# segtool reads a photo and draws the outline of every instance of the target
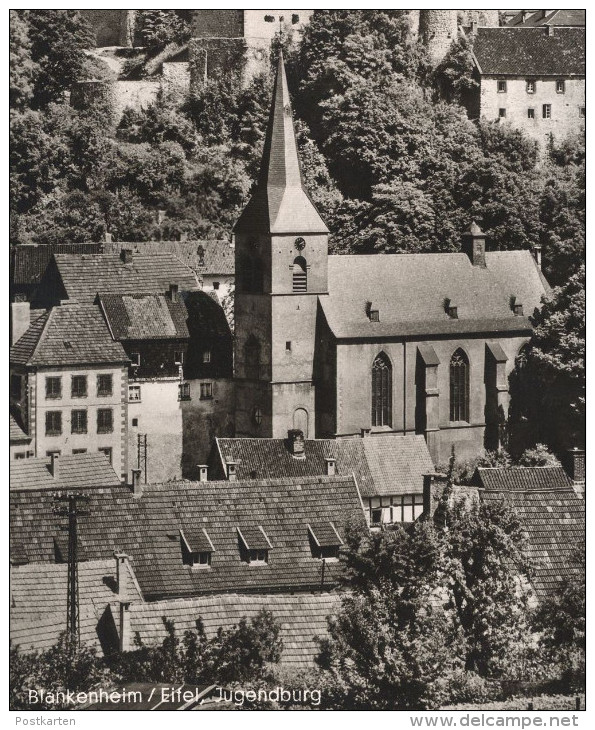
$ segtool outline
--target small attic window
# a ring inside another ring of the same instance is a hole
[[[238,542],[241,560],[251,565],[260,565],[267,564],[269,560],[269,551],[272,546],[262,526],[245,526],[239,527],[237,527]]]
[[[63,343],[64,348],[68,350],[73,350],[71,342],[67,340],[64,340]]]
[[[379,322],[379,310],[375,309],[371,309],[373,310],[370,310],[370,321],[373,322]]]
[[[179,533],[182,553],[182,560],[183,564],[195,568],[210,568],[212,554],[215,550],[208,534],[204,528],[196,528],[198,529],[187,528],[185,531],[180,529]]]
[[[340,548],[343,543],[333,523],[329,521],[307,524],[308,533],[312,557],[316,559],[330,561],[338,561],[339,557]]]
[[[445,311],[451,319],[458,319],[458,306],[449,299],[445,299],[444,304]]]

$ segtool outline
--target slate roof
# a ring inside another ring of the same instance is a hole
[[[523,13],[519,12],[505,25],[509,26],[515,26],[522,25],[523,27],[546,26],[585,26],[585,9],[560,9],[550,11],[543,15],[543,11],[526,11],[525,21],[523,23]]]
[[[54,307],[37,318],[25,333],[10,349],[10,363],[33,366],[65,366],[77,364],[123,363],[129,361],[121,345],[113,340],[99,307],[92,304],[73,303]]]
[[[440,334],[458,334],[470,332],[529,332],[532,326],[526,316],[515,316],[510,305],[511,295],[523,303],[525,315],[531,314],[549,288],[529,251],[486,252],[486,267],[473,266],[465,253],[348,255],[329,256],[329,296],[320,296],[320,302],[330,328],[336,338],[370,338],[402,336],[430,336]],[[445,299],[449,299],[458,306],[458,319],[451,319],[445,310]],[[369,301],[379,312],[379,322],[371,322],[367,315],[365,306]]]
[[[235,269],[235,249],[228,240],[212,239],[198,239],[190,241],[160,241],[138,242],[111,242],[104,245],[104,252],[118,254],[124,249],[132,250],[134,254],[150,255],[168,253],[175,257],[200,277],[204,275],[222,275],[233,276]]]
[[[282,54],[280,53],[271,108],[264,145],[259,177],[251,198],[233,229],[249,233],[268,232],[275,234],[328,233],[328,229],[307,192],[302,177],[293,122],[293,116]]]
[[[326,458],[336,458],[336,474],[344,475],[354,474],[361,493],[363,497],[421,493],[423,489],[423,474],[435,471],[424,437],[417,435],[404,435],[392,433],[376,433],[362,438],[305,440],[305,458],[300,459],[293,457],[285,439],[223,438],[215,439],[224,475],[227,462],[235,462],[237,478],[241,480],[301,476],[326,475]]]
[[[476,475],[480,488],[480,498],[487,503],[502,501],[508,504],[521,521],[528,537],[528,555],[535,565],[535,575],[532,582],[538,597],[543,598],[552,595],[572,568],[575,551],[585,543],[585,501],[577,496],[560,466],[535,468],[499,469],[478,469]]]
[[[54,257],[60,278],[63,284],[68,298],[84,302],[93,302],[97,293],[165,293],[171,284],[178,284],[180,290],[193,290],[198,288],[196,278],[189,268],[170,253],[133,254],[131,263],[124,263],[119,256],[111,254],[83,255],[56,254]]]
[[[184,631],[195,629],[196,618],[201,617],[207,637],[212,638],[220,627],[230,629],[244,617],[253,618],[263,609],[270,610],[281,625],[280,637],[284,645],[279,665],[299,669],[310,667],[320,649],[315,637],[324,638],[327,634],[327,616],[336,614],[340,606],[341,594],[332,592],[314,594],[310,593],[254,595],[231,594],[133,604],[130,610],[131,633],[139,636],[145,645],[161,644],[166,635],[162,617],[173,620],[180,636]]]
[[[34,563],[11,567],[10,641],[25,651],[47,649],[56,643],[60,635],[66,628],[67,588],[68,564]],[[81,643],[96,647],[101,655],[101,646],[98,634],[98,623],[116,596],[115,562],[114,558],[79,563],[79,596]],[[143,601],[129,565],[128,597],[132,601]]]
[[[473,51],[479,71],[482,75],[531,76],[555,76],[568,77],[585,75],[585,57],[586,47],[585,28],[577,27],[556,28],[552,35],[548,35],[547,29],[540,27],[528,27],[524,25],[519,27],[489,28],[478,28],[473,47]]]
[[[88,559],[107,559],[116,550],[130,554],[138,582],[146,599],[177,597],[232,591],[246,593],[289,590],[312,590],[320,587],[322,563],[312,556],[307,526],[311,520],[332,521],[342,537],[345,524],[350,518],[365,520],[359,493],[352,477],[338,476],[243,482],[175,482],[146,486],[141,497],[134,498],[127,486],[87,489],[89,516],[79,519],[80,542]],[[29,562],[54,561],[54,541],[62,521],[52,513],[52,491],[24,489],[10,491],[11,509],[11,550],[24,553]],[[241,561],[237,525],[249,527],[262,525],[273,547],[269,552],[268,564],[255,566]],[[185,533],[198,527],[205,527],[214,547],[209,569],[183,565],[180,530]],[[328,563],[325,572],[325,588],[335,585],[341,569],[340,563]]]
[[[58,491],[68,489],[80,489],[90,487],[103,487],[119,485],[120,481],[106,455],[100,452],[89,452],[78,454],[63,455],[59,456],[58,478],[54,478],[50,471],[51,458],[33,458],[10,461],[10,490],[36,490],[49,489],[53,491]]]
[[[27,245],[14,246],[11,251],[11,283],[15,285],[33,285],[39,283],[54,253],[87,254],[101,254],[102,244],[98,243],[67,243],[69,244]]]
[[[31,441],[31,437],[26,433],[22,427],[18,422],[15,417],[11,412],[9,415],[9,437],[10,443],[21,443],[25,442],[27,443]]]
[[[104,313],[114,340],[180,339],[187,339],[189,334],[186,322],[186,310],[182,301],[172,301],[170,297],[160,294],[102,294],[98,300]]]

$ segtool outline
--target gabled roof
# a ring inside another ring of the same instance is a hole
[[[39,283],[54,253],[89,254],[99,254],[103,248],[101,243],[69,243],[68,244],[28,245],[15,246],[11,251],[12,268],[11,273],[11,282],[15,285],[33,285]]]
[[[547,28],[523,26],[518,27],[490,28],[478,28],[474,41],[473,50],[479,72],[484,75],[531,76],[555,76],[568,77],[585,75],[585,58],[586,46],[585,29],[578,27],[556,28],[550,36]]]
[[[235,462],[237,478],[241,480],[307,475],[326,475],[327,458],[336,458],[336,473],[340,475],[354,474],[363,497],[421,493],[423,489],[423,474],[435,471],[424,437],[420,435],[404,435],[393,433],[374,433],[362,438],[350,438],[306,440],[304,458],[297,459],[293,457],[285,440],[280,439],[230,438],[216,438],[221,467],[225,474],[227,462]]]
[[[68,570],[67,564],[54,564],[45,562],[14,566],[11,572],[10,640],[23,651],[47,649],[57,643],[60,634],[66,630],[66,617]],[[79,581],[79,599],[81,642],[86,645],[94,646],[101,654],[101,646],[98,634],[98,623],[110,604],[116,599],[115,562],[114,558],[79,563],[78,569]],[[129,576],[128,584],[132,592],[127,597],[132,601],[143,601],[131,568],[127,565]]]
[[[80,255],[54,254],[59,277],[63,283],[67,298],[83,302],[93,302],[97,293],[165,293],[171,284],[178,284],[180,291],[198,289],[196,278],[189,268],[170,253],[154,253],[148,254],[133,254],[131,262],[126,264],[119,256],[112,254]]]
[[[131,250],[134,254],[150,255],[162,253],[170,253],[200,277],[204,275],[224,275],[233,276],[235,269],[235,249],[228,240],[212,239],[198,239],[190,241],[159,241],[137,242],[111,242],[104,245],[104,252],[118,254],[123,250]]]
[[[235,232],[270,232],[274,234],[293,233],[329,233],[327,228],[305,188],[301,171],[293,122],[293,115],[282,54],[279,58],[271,108],[258,180],[253,195],[234,227]]]
[[[98,305],[74,303],[54,307],[37,318],[25,333],[10,349],[10,363],[33,366],[65,366],[79,364],[125,363],[129,361],[121,345],[113,340]]]
[[[531,326],[527,317],[515,316],[510,305],[512,295],[522,302],[525,314],[531,314],[548,288],[529,251],[486,252],[486,267],[474,266],[465,253],[348,255],[329,256],[329,296],[320,296],[320,303],[332,332],[338,338],[361,338],[374,339],[381,337],[425,336],[474,332],[494,332],[531,331]],[[445,305],[446,298],[457,304],[459,317],[455,320],[448,315]],[[368,302],[379,311],[379,322],[370,321],[365,309]]]
[[[174,622],[180,636],[185,630],[195,630],[197,617],[201,618],[208,639],[214,637],[219,627],[230,629],[244,617],[251,619],[264,609],[269,610],[281,625],[280,637],[283,643],[280,665],[298,669],[311,667],[320,648],[316,638],[325,638],[328,629],[327,616],[336,614],[340,607],[341,593],[311,593],[255,595],[231,594],[133,604],[130,608],[130,627],[133,635],[138,635],[144,645],[160,645],[167,636],[162,617],[166,617]]]
[[[585,501],[577,496],[561,467],[540,467],[538,468],[478,469],[475,477],[480,487],[480,498],[487,503],[502,501],[508,504],[521,521],[528,537],[528,555],[535,565],[535,575],[532,582],[538,597],[542,598],[553,594],[572,568],[576,551],[585,544]]]
[[[20,424],[11,412],[9,415],[9,439],[11,444],[16,443],[28,443],[31,441],[31,437],[26,433]]]
[[[142,496],[136,498],[126,486],[83,490],[89,498],[87,508],[90,516],[80,518],[78,528],[81,543],[89,560],[108,558],[117,550],[130,554],[137,579],[145,599],[155,599],[234,591],[245,593],[270,591],[319,589],[321,582],[321,562],[312,556],[307,524],[317,520],[333,522],[342,538],[346,522],[351,519],[365,520],[359,493],[353,478],[338,476],[240,482],[172,482],[144,487]],[[54,562],[54,539],[64,521],[53,514],[53,490],[11,490],[11,549],[24,552],[29,562]],[[182,563],[180,530],[185,534],[199,525],[206,530],[214,548],[209,569],[195,569]],[[267,564],[255,566],[242,561],[238,541],[237,525],[244,527],[263,527],[272,546]],[[326,565],[324,583],[326,590],[335,585],[342,569],[340,562]]]
[[[35,490],[46,489],[57,491],[68,489],[78,489],[90,487],[103,487],[119,485],[120,481],[109,461],[108,457],[102,453],[89,452],[80,454],[63,455],[59,456],[58,478],[53,477],[50,470],[51,459],[47,458],[33,458],[10,461],[10,490]]]
[[[186,310],[182,301],[172,301],[170,297],[160,294],[104,294],[99,296],[99,302],[104,314],[113,337],[116,341],[129,340],[174,339],[187,339],[189,334],[186,322]]]

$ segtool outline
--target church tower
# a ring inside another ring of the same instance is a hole
[[[299,163],[292,111],[283,60],[280,55],[259,177],[252,197],[235,226],[235,348],[236,436],[285,438],[289,429],[301,429],[306,437],[314,438],[315,408],[313,367],[318,296],[328,292],[328,230],[305,189]]]

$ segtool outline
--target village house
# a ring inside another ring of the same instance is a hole
[[[259,178],[253,195],[235,226],[236,258],[235,335],[236,436],[283,439],[291,428],[302,431],[306,439],[341,437],[360,433],[362,429],[424,435],[434,463],[446,460],[454,444],[460,458],[472,457],[483,448],[497,449],[508,411],[508,378],[519,352],[533,331],[529,318],[549,288],[537,261],[529,251],[489,251],[482,231],[475,223],[463,236],[463,253],[360,256],[328,254],[328,230],[307,193],[301,175],[284,66],[280,58]]]
[[[325,475],[354,475],[361,494],[368,523],[373,528],[389,525],[411,523],[420,517],[423,511],[423,488],[425,475],[434,472],[434,466],[423,436],[392,433],[371,433],[365,430],[360,437],[333,439],[305,439],[300,431],[290,431],[286,439],[217,438],[213,453],[211,474],[216,478],[244,481],[254,479]]]
[[[569,135],[583,132],[585,127],[585,55],[586,49],[585,28],[580,26],[558,27],[557,16],[550,21],[533,25],[526,23],[513,27],[476,29],[473,40],[473,52],[476,74],[480,87],[477,107],[471,110],[473,116],[510,125],[522,131],[544,146],[553,138],[560,140]]]

